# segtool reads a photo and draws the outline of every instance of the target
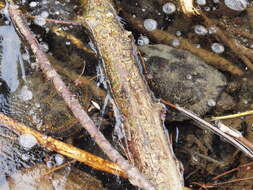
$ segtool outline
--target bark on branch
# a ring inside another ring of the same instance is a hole
[[[8,11],[11,18],[17,29],[20,33],[27,41],[36,57],[38,63],[41,69],[45,74],[48,80],[52,81],[55,87],[58,92],[63,98],[66,103],[75,116],[84,128],[88,131],[91,136],[99,146],[107,155],[111,160],[119,165],[127,174],[131,183],[144,189],[153,190],[154,188],[142,175],[136,168],[130,165],[128,161],[123,158],[111,145],[97,128],[94,123],[83,109],[78,101],[75,97],[68,89],[64,83],[61,78],[55,70],[51,65],[45,53],[40,49],[39,44],[34,35],[30,30],[23,18],[24,17],[20,12],[12,1],[13,0],[9,0]]]
[[[163,125],[162,117],[163,105],[153,100],[147,85],[140,72],[137,63],[137,49],[134,43],[131,32],[126,31],[121,26],[114,9],[109,0],[87,0],[84,7],[85,11],[83,16],[84,24],[90,31],[93,36],[94,41],[103,60],[103,64],[106,75],[109,81],[114,100],[121,114],[124,127],[123,129],[126,135],[126,152],[129,150],[128,158],[142,171],[151,182],[155,184],[156,189],[167,190],[179,190],[183,189],[182,178],[174,155]]]

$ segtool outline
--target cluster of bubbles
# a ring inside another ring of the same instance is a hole
[[[54,154],[56,155],[52,155],[46,163],[47,167],[49,168],[53,168],[53,167],[62,165],[65,161],[65,157],[63,155],[59,154]]]
[[[46,18],[50,17],[49,16],[49,12],[45,10],[46,11],[42,11],[39,15],[35,16],[34,21],[35,24],[40,26],[44,26],[46,23]],[[29,3],[29,7],[32,8],[34,8],[38,6],[39,4],[39,2],[37,2],[33,1]]]
[[[144,28],[149,31],[153,31],[153,30],[157,29],[157,27],[158,25],[156,20],[148,18],[149,19],[145,19],[143,25],[144,23]],[[173,14],[176,10],[176,5],[174,3],[168,2],[169,3],[165,3],[162,7],[162,11],[166,14]]]
[[[194,28],[194,32],[199,35],[203,35],[202,36],[209,34],[213,34],[216,33],[216,27],[214,26],[207,28],[205,26],[201,25],[195,25]],[[158,24],[156,20],[148,18],[150,19],[144,19],[144,28],[148,31],[153,31],[157,29]],[[176,5],[170,2],[165,4],[164,4],[162,8],[163,12],[167,14],[171,14],[175,12],[176,10]],[[223,53],[225,48],[224,47],[222,44],[216,42],[211,45],[211,47],[212,51],[218,54]],[[146,36],[142,36],[142,35],[138,38],[137,43],[139,45],[145,45],[149,44],[149,40]],[[171,44],[173,47],[177,47],[180,46],[180,41],[177,39],[173,39],[175,40],[172,40]],[[200,5],[204,5],[206,4],[206,0],[196,0],[196,3]],[[219,1],[215,0],[215,3],[219,3]],[[181,32],[180,34],[177,36],[181,36]],[[233,1],[235,0],[231,0],[229,1]]]
[[[150,41],[148,37],[146,36],[142,35],[138,38],[137,43],[137,44],[141,46],[146,45],[148,45]]]
[[[199,35],[203,36],[208,34],[212,34],[216,32],[216,27],[214,26],[208,28],[208,30],[205,26],[201,25],[195,25],[194,28],[194,32]],[[223,45],[219,43],[215,42],[216,43],[212,43],[211,47],[212,51],[218,54],[223,53],[225,49]]]
[[[248,0],[224,0],[224,5],[225,3],[226,7],[234,11],[244,11],[247,7],[249,3]],[[196,0],[195,3],[201,6],[205,6],[207,4],[206,0]],[[220,0],[213,0],[213,3],[217,3],[216,4],[220,3]],[[205,7],[205,10],[210,10],[210,7]]]

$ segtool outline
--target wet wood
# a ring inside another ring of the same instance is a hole
[[[124,177],[127,177],[125,173],[119,168],[119,166],[109,161],[107,161],[103,159],[85,151],[63,142],[53,138],[45,135],[21,123],[17,122],[11,118],[1,113],[0,114],[0,123],[10,129],[20,134],[32,134],[37,140],[39,144],[49,149],[50,150],[55,151],[63,155],[81,162],[94,168],[100,170]]]
[[[164,44],[171,45],[173,40],[178,40],[180,44],[175,48],[177,48],[186,50],[200,57],[209,64],[221,70],[230,72],[231,74],[236,75],[242,75],[245,73],[240,68],[233,63],[226,59],[214,53],[213,53],[201,48],[198,48],[194,45],[188,40],[181,37],[177,37],[165,31],[157,29],[153,31],[148,31],[144,28],[143,24],[143,20],[137,19],[139,18],[134,18],[130,15],[123,11],[122,10],[123,15],[127,20],[131,22],[131,26],[138,31],[146,35],[152,40],[158,43]]]
[[[29,44],[31,49],[35,56],[38,64],[40,68],[46,76],[48,80],[52,82],[57,91],[62,97],[67,105],[83,127],[85,128],[94,140],[98,145],[106,154],[112,161],[117,163],[120,167],[122,169],[126,172],[131,183],[141,188],[150,190],[154,189],[153,185],[147,180],[143,176],[136,167],[133,166],[118,153],[107,140],[104,136],[95,125],[88,115],[84,110],[77,99],[75,97],[69,90],[63,81],[60,76],[52,66],[45,53],[41,50],[38,42],[34,35],[29,28],[23,16],[16,5],[14,4],[12,0],[9,0],[8,11],[11,18],[17,29]]]
[[[178,190],[183,189],[180,172],[165,130],[163,124],[162,116],[164,111],[163,105],[153,100],[150,92],[139,70],[137,63],[137,50],[133,40],[132,34],[122,28],[115,12],[111,4],[106,0],[89,0],[85,7],[84,21],[85,27],[88,27],[92,35],[98,50],[103,60],[104,71],[109,81],[112,94],[116,104],[121,114],[123,125],[122,129],[126,135],[125,140],[127,144],[125,148],[129,158],[135,166],[139,168],[142,173],[154,184],[156,189],[167,190]]]

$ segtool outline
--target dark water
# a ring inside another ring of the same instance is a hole
[[[47,82],[36,65],[36,58],[31,54],[29,49],[18,35],[6,14],[2,14],[0,24],[0,111],[17,120],[29,126],[86,150],[107,158],[82,129],[70,134],[70,130],[76,129],[78,125],[60,97],[54,92],[52,84]],[[240,67],[246,74],[242,77],[236,77],[225,71],[221,71],[228,82],[224,91],[227,95],[222,100],[220,106],[218,98],[215,106],[202,116],[204,118],[225,115],[253,109],[253,78],[252,73],[232,51],[217,37],[211,34],[202,35],[208,30],[199,17],[187,18],[177,11],[171,14],[165,14],[162,10],[162,5],[166,1],[121,0],[123,1],[115,1],[129,13],[143,19],[151,18],[157,21],[158,27],[178,37],[188,39],[192,44],[218,54]],[[79,38],[86,47],[91,48],[94,44],[82,27],[69,25],[57,25],[51,22],[46,23],[43,17],[61,20],[72,20],[81,12],[79,1],[48,1],[29,1],[19,2],[23,9],[33,16],[41,16],[36,20],[28,19],[30,26],[41,45],[42,49],[55,59],[55,64],[74,72],[76,76],[83,75],[88,77],[103,78],[97,74],[99,60],[88,52],[84,52],[78,48],[67,37],[57,36],[53,31],[53,26]],[[192,182],[210,183],[212,177],[241,164],[247,163],[249,159],[219,137],[198,128],[197,124],[189,120],[183,121],[172,121],[168,120],[165,124],[173,136],[173,143],[176,155],[183,165],[186,185],[190,186]],[[37,146],[31,150],[27,150],[19,144],[18,135],[3,127],[0,131],[0,141],[2,149],[0,156],[0,185],[0,189],[11,189],[8,185],[10,177],[19,170],[32,167],[38,163],[42,163],[48,166],[55,166],[54,153]],[[117,122],[117,116],[113,116],[112,105],[105,106],[105,99],[96,97],[91,91],[89,87],[76,87],[73,80],[64,75],[60,71],[65,81],[82,103],[84,107],[108,138],[112,141],[113,128]],[[206,5],[200,7],[215,21],[224,22],[225,26],[239,28],[250,32],[246,12],[234,12],[219,4],[208,0]],[[73,168],[78,168],[102,181],[103,185],[109,189],[135,189],[127,181],[115,176],[94,170],[80,163],[76,163]],[[248,139],[253,138],[252,128],[253,116],[247,116],[226,121],[228,125],[241,131]],[[229,29],[225,32],[246,47],[252,48],[253,44],[252,40],[233,34]],[[147,43],[139,40],[145,35],[135,30],[131,23],[122,18],[122,22],[127,29],[132,30],[136,42]],[[57,130],[59,135],[55,133],[50,133],[43,128],[44,125],[49,125],[56,126],[73,126],[60,132],[60,127],[52,130]],[[234,179],[235,175],[231,174],[222,180]],[[150,44],[156,44],[155,40],[148,39]],[[101,108],[96,108],[92,102],[96,102]],[[235,186],[227,189],[241,189]],[[66,172],[63,176],[68,176],[70,172]],[[226,189],[226,187],[220,187],[216,189]],[[196,29],[201,24],[202,28]],[[114,141],[115,146],[119,145]]]

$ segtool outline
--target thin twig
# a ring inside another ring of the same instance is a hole
[[[198,15],[199,14],[195,7],[193,5],[193,0],[179,0],[179,4],[183,13],[188,16]]]
[[[62,96],[65,102],[73,113],[76,118],[78,119],[81,124],[88,132],[101,149],[102,149],[111,160],[116,163],[128,174],[129,180],[132,184],[144,189],[153,190],[154,188],[152,184],[147,180],[145,178],[138,170],[138,169],[129,164],[129,162],[122,157],[113,147],[107,140],[104,136],[97,128],[86,112],[85,112],[80,104],[73,94],[69,91],[67,87],[64,83],[61,78],[55,70],[51,65],[45,53],[40,49],[39,44],[37,40],[32,33],[23,18],[24,18],[18,10],[12,0],[8,0],[9,4],[8,9],[10,16],[12,20],[15,24],[20,33],[26,40],[29,44],[31,48],[37,59],[37,61],[41,69],[45,74],[48,80],[53,82],[54,85],[59,94]]]
[[[65,20],[58,20],[54,19],[44,18],[45,21],[48,22],[56,24],[72,25],[81,25],[81,23],[77,21]],[[27,16],[29,18],[35,19],[35,18],[39,16],[24,15]]]
[[[237,131],[226,126],[220,122],[217,125],[217,127],[200,118],[200,117],[190,111],[183,108],[177,105],[176,105],[164,100],[161,101],[164,103],[164,104],[174,108],[193,120],[200,124],[199,126],[204,127],[202,128],[210,130],[213,132],[218,135],[222,137],[226,140],[231,144],[233,145],[243,152],[248,156],[251,158],[253,158],[253,144],[241,135],[241,133]]]
[[[55,151],[63,155],[81,162],[92,167],[96,169],[125,177],[126,177],[126,175],[119,167],[119,166],[109,161],[103,159],[85,151],[63,142],[53,138],[45,135],[21,123],[17,122],[11,118],[5,115],[0,113],[0,121],[1,125],[3,125],[16,132],[20,134],[32,134],[37,140],[39,144],[49,149],[50,150]]]
[[[251,50],[247,48],[242,45],[235,42],[234,39],[230,39],[217,25],[216,27],[214,22],[210,19],[202,12],[200,12],[201,17],[204,19],[205,23],[208,27],[215,27],[215,35],[217,35],[223,43],[225,43],[231,50],[233,52],[238,56],[251,71],[253,71],[253,65],[251,62],[253,59],[253,55],[252,50]]]
[[[216,187],[214,186],[226,185],[232,183],[234,183],[242,181],[251,180],[253,179],[253,177],[248,177],[246,178],[240,178],[224,182],[215,183],[209,184],[201,184],[201,188],[202,187],[207,188],[205,189]],[[200,185],[199,183],[193,182],[193,184],[195,184]]]
[[[52,168],[53,169],[50,169],[45,173],[40,176],[40,178],[42,178],[59,170],[67,166],[70,166],[71,164],[76,162],[76,160],[71,160],[73,161],[70,161],[60,165],[60,166]]]
[[[240,170],[241,168],[248,167],[253,165],[253,162],[249,163],[248,163],[240,166],[236,168],[234,168],[225,172],[223,172],[223,173],[216,176],[212,178],[212,180],[216,180],[224,176],[236,171]]]
[[[56,35],[66,38],[72,42],[70,43],[72,43],[78,48],[82,50],[86,53],[87,53],[91,54],[96,55],[96,54],[97,53],[92,50],[86,47],[82,41],[73,35],[62,30],[61,28],[57,27],[53,27],[52,30]]]
[[[230,119],[234,118],[241,117],[249,115],[252,115],[253,114],[253,110],[249,110],[251,111],[246,111],[241,113],[233,114],[224,116],[214,117],[211,118],[211,121],[220,120]]]

